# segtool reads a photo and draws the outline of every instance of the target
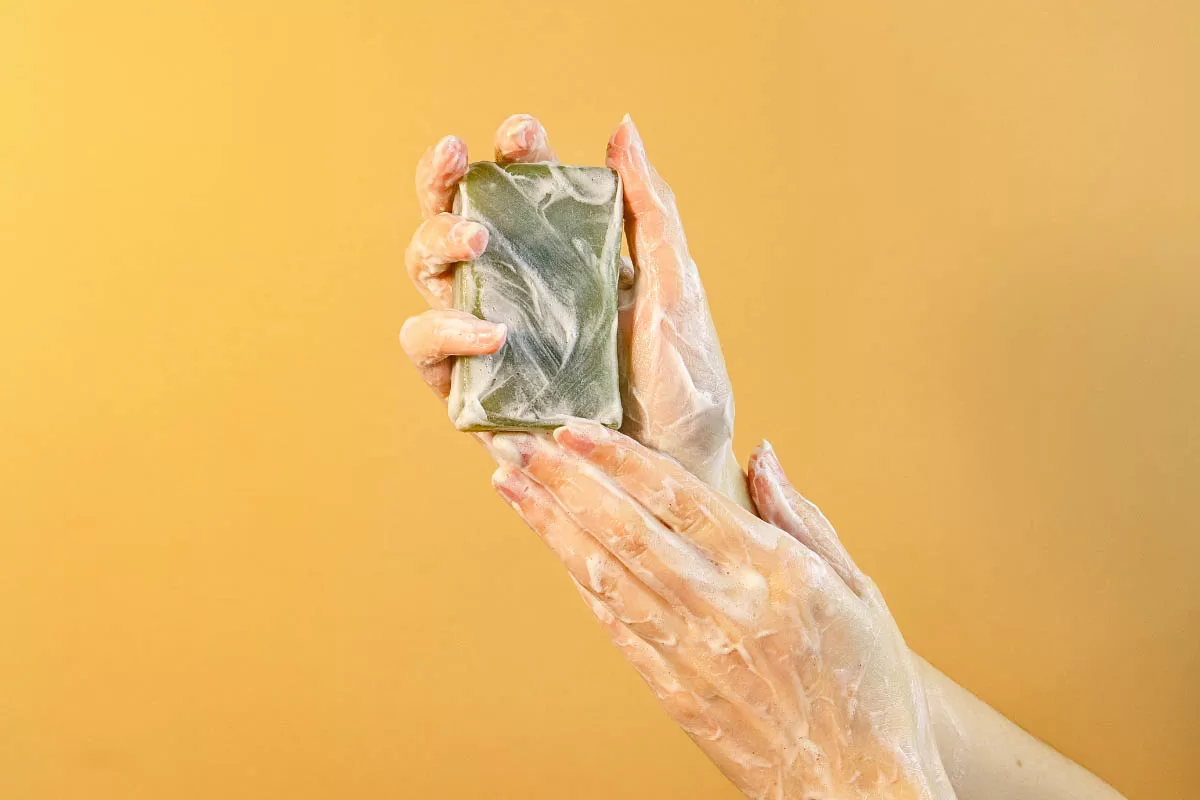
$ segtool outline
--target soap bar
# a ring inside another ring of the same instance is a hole
[[[615,428],[621,420],[617,354],[617,287],[622,219],[621,185],[617,173],[609,168],[532,164],[500,165],[482,162],[470,164],[459,186],[454,212],[487,226],[490,235],[485,252],[475,260],[457,265],[454,290],[455,308],[507,326],[506,342],[496,354],[457,358],[453,367],[449,411],[457,429],[471,431],[555,428],[571,417],[584,417]]]

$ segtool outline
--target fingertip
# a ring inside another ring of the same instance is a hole
[[[613,131],[609,141],[610,145],[619,147],[626,146],[632,138],[638,135],[637,129],[630,115],[626,113]]]
[[[499,351],[506,341],[507,327],[500,323],[493,323],[483,320],[474,320],[457,338],[452,345],[446,344],[447,355],[464,356],[490,355]]]
[[[498,152],[506,154],[518,154],[528,151],[535,137],[536,130],[538,126],[537,121],[529,114],[516,114],[505,120],[498,129],[495,141]]]
[[[483,323],[473,338],[471,352],[463,355],[490,355],[496,353],[504,346],[507,336],[507,326],[501,323]]]
[[[471,253],[471,257],[476,257],[484,252],[490,238],[489,230],[481,223],[469,220],[464,220],[454,224],[450,233],[452,239],[459,245],[465,248]]]
[[[618,165],[625,166],[638,166],[640,161],[644,161],[644,148],[638,129],[627,113],[615,129],[609,140],[606,162],[611,168],[617,169]]]
[[[629,289],[634,286],[636,279],[636,269],[631,259],[627,256],[621,255],[619,259],[618,274],[618,289]]]
[[[556,442],[566,449],[579,455],[586,456],[592,453],[608,432],[607,428],[600,424],[591,420],[579,419],[572,419],[554,431],[553,436]]]
[[[595,443],[587,433],[579,427],[569,424],[558,428],[553,433],[553,437],[558,444],[571,452],[585,456],[589,454],[595,448]]]
[[[404,350],[408,351],[413,343],[412,338],[417,327],[420,323],[419,315],[410,317],[404,321],[398,333],[398,340]]]
[[[760,445],[757,446],[752,453],[751,458],[763,468],[769,468],[781,471],[781,467],[777,456],[773,447],[768,440],[763,439]]]
[[[515,114],[506,119],[497,130],[494,140],[494,144],[497,161],[502,163],[529,162],[553,160],[553,154],[548,143],[548,136],[544,127],[536,118],[528,114]]]
[[[528,479],[513,465],[504,462],[495,470],[491,478],[492,485],[496,491],[518,509],[528,490]]]
[[[516,469],[521,469],[528,466],[532,456],[533,446],[533,437],[527,433],[517,432],[501,432],[494,435],[491,443],[493,456],[500,462]]]
[[[467,149],[465,143],[457,136],[449,135],[444,137],[426,151],[418,163],[416,174],[416,186],[422,217],[429,218],[451,207],[456,186],[467,170]]]
[[[779,489],[785,479],[780,465],[773,449],[769,442],[764,439],[761,444],[753,450],[748,461],[747,475],[752,497],[756,504],[762,506],[764,501],[762,494],[768,487]]]
[[[508,328],[506,324],[502,323],[495,323],[492,334],[496,345],[496,350],[503,346],[507,339]]]
[[[436,144],[434,150],[434,168],[435,172],[443,175],[464,173],[467,165],[467,150],[465,142],[460,138],[454,135],[446,135]]]

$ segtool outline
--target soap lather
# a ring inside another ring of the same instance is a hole
[[[506,344],[495,354],[457,358],[453,370],[448,410],[457,429],[471,431],[555,428],[571,417],[583,417],[616,428],[622,420],[617,354],[617,285],[622,225],[621,183],[616,172],[608,168],[534,164],[499,165],[481,161],[470,165],[459,185],[454,212],[486,226],[490,234],[486,251],[474,260],[457,266],[454,291],[455,308],[507,326]]]

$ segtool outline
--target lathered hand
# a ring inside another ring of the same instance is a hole
[[[690,255],[673,194],[648,161],[642,141],[631,119],[620,122],[607,144],[606,163],[620,174],[624,188],[625,230],[633,259],[623,259],[620,281],[619,349],[622,369],[623,430],[642,443],[674,457],[698,477],[748,507],[745,482],[732,451],[734,408],[732,390],[697,268]],[[405,255],[409,276],[433,308],[404,322],[400,342],[427,384],[443,399],[449,394],[452,357],[494,353],[504,345],[506,328],[451,308],[454,264],[476,258],[488,247],[488,233],[484,226],[450,213],[454,196],[468,164],[466,147],[461,139],[448,135],[427,151],[418,163],[416,181],[419,206],[425,220],[415,233]],[[515,115],[504,121],[494,137],[497,162],[555,162],[543,125],[529,115]]]
[[[757,799],[954,798],[929,727],[929,712],[912,657],[873,585],[840,559],[833,543],[787,533],[757,518],[706,485],[674,461],[594,423],[578,422],[556,430],[553,439],[527,434],[498,434],[492,450],[505,462],[493,478],[498,490],[563,561],[594,613],[673,718],[744,793]],[[771,475],[758,471],[767,491]]]

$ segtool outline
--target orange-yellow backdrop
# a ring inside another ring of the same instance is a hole
[[[739,454],[768,435],[799,484],[828,511],[861,564],[880,582],[912,646],[1001,710],[1136,798],[1178,797],[1193,789],[1200,671],[1197,480],[1200,469],[1200,6],[1193,2],[1080,1],[711,3],[57,2],[5,0],[0,16],[0,793],[14,800],[253,798],[734,798],[735,792],[663,715],[593,624],[555,561],[489,491],[489,465],[404,364],[395,332],[422,305],[402,272],[402,251],[418,219],[411,186],[414,161],[437,136],[456,131],[485,159],[494,125],[512,111],[539,114],[566,161],[598,164],[611,126],[631,111],[664,175],[675,183],[739,397]]]

